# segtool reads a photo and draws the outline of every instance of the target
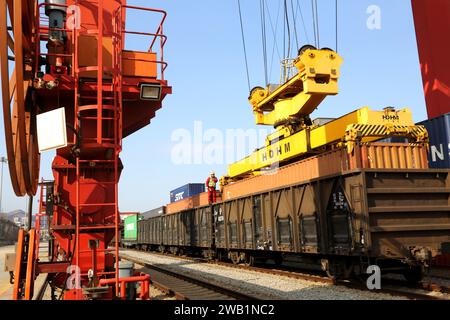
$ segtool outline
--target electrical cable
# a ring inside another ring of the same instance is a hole
[[[243,24],[241,7],[240,0],[237,0],[239,15],[240,21],[241,31],[243,46],[245,62],[246,72],[247,76],[248,88],[249,92],[251,89],[250,79],[248,62],[247,55],[247,53],[245,41],[245,37]]]

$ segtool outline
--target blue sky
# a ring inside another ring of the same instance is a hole
[[[182,1],[160,1],[128,0],[129,4],[162,8],[170,14],[164,27],[168,38],[165,53],[169,66],[166,76],[173,88],[173,94],[164,101],[163,107],[152,121],[151,125],[125,140],[122,156],[124,168],[120,184],[120,211],[145,211],[169,202],[169,191],[189,182],[203,182],[212,169],[220,176],[226,172],[226,163],[213,165],[205,164],[178,165],[173,163],[171,153],[175,143],[171,138],[174,131],[181,129],[193,131],[195,122],[200,120],[204,129],[217,129],[223,132],[228,129],[255,129],[254,120],[247,98],[248,94],[237,5],[236,0],[208,1],[204,0]],[[364,106],[381,109],[387,106],[412,108],[416,121],[425,120],[426,114],[410,0],[339,0],[339,52],[344,59],[341,74],[339,96],[327,98],[312,117],[336,117]],[[259,5],[258,0],[241,0],[252,87],[264,84]],[[334,0],[319,0],[320,46],[335,48]],[[300,0],[307,31],[298,16],[297,28],[300,45],[307,44],[307,36],[312,42],[313,37],[311,1]],[[26,207],[26,200],[16,198],[11,189],[6,166],[4,176],[3,208],[7,211]],[[267,20],[269,64],[273,66],[271,72],[271,82],[276,82],[279,77],[279,59],[276,49],[272,63],[273,39],[272,28]],[[381,10],[381,30],[371,30],[367,29],[367,7],[377,5]],[[146,31],[152,22],[145,17],[129,14],[130,29]],[[43,155],[41,175],[47,179],[52,177],[50,166],[53,153]],[[280,0],[267,0],[274,29]],[[281,12],[277,39],[279,50],[283,52]],[[130,40],[129,45],[136,49],[142,49],[143,42]],[[4,140],[0,141],[0,155],[5,155]],[[1,119],[0,130],[3,137],[3,119]],[[293,39],[292,47],[297,47]]]

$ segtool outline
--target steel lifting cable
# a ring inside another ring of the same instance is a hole
[[[265,80],[265,85],[267,86],[269,81],[268,80],[268,71],[267,64],[268,66],[267,59],[267,47],[266,30],[265,9],[265,4],[264,0],[260,0],[260,4],[261,24],[261,34],[262,38],[263,56],[263,61]]]
[[[314,0],[315,4],[315,17],[317,33],[317,48],[320,48],[320,32],[319,25],[320,27],[319,19],[318,8],[318,4],[317,0]]]
[[[317,37],[316,28],[315,13],[314,4],[314,0],[311,0],[312,16],[313,26],[314,40],[314,44],[317,48]]]
[[[336,52],[338,52],[338,30],[339,32],[338,26],[339,28],[338,22],[339,24],[338,15],[338,0],[335,0],[335,15],[336,13],[335,20],[335,32],[336,30],[335,39],[336,43],[335,48]]]
[[[300,1],[298,0],[297,1],[297,11],[300,15],[302,22],[303,27],[305,34],[308,45],[310,42],[307,30],[305,21],[302,10],[300,5]]]
[[[284,58],[288,58],[290,57],[291,45],[291,33],[289,17],[288,11],[287,0],[284,0],[285,21],[287,29],[287,39],[288,37],[287,54]]]
[[[286,1],[283,1],[283,59],[287,58],[286,57],[286,28],[285,17],[286,5]]]
[[[315,41],[315,45],[318,49],[320,46],[319,27],[318,17],[317,6],[317,0],[311,0],[312,11],[313,23],[314,37]]]
[[[294,3],[293,0],[289,1],[291,2],[292,16],[293,20],[294,32],[296,43],[297,50],[299,47],[300,49],[298,38],[297,25],[296,20],[297,14],[293,11],[295,11],[294,7]]]
[[[246,70],[248,86],[248,90],[251,91],[251,86],[250,82],[249,69],[248,63],[246,46],[245,41],[245,37],[243,23],[241,7],[240,0],[237,0],[238,9],[239,13],[240,23],[242,40],[243,44],[243,48],[245,61]]]
[[[272,51],[270,68],[269,79],[270,79],[272,75],[273,63],[275,51],[276,48],[279,60],[281,60],[281,56],[278,45],[277,38],[278,26],[279,18],[280,14],[281,2],[278,2],[278,6],[276,24],[275,28],[274,28],[272,20],[270,13],[270,10],[267,10],[269,21],[273,35],[273,43],[274,43]],[[268,8],[267,1],[268,0],[264,0],[264,1],[266,8]]]

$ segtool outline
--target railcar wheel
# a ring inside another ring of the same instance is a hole
[[[280,255],[275,257],[274,258],[273,260],[276,266],[280,266],[283,262],[283,257]]]
[[[330,279],[337,280],[347,279],[351,278],[352,275],[354,271],[354,267],[353,263],[348,261],[342,260],[329,260],[326,264],[325,272]]]
[[[245,259],[245,265],[251,267],[255,265],[255,259],[254,255],[250,254],[246,254]]]
[[[235,252],[231,252],[229,255],[229,257],[232,263],[236,265],[238,265],[240,262],[240,257],[239,253]]]
[[[416,284],[422,281],[424,275],[424,271],[423,267],[419,266],[417,267],[413,267],[406,269],[403,273],[403,275],[408,282],[412,284]]]
[[[225,260],[224,255],[224,254],[220,249],[218,252],[217,250],[217,254],[216,257],[218,258],[216,258],[218,262],[223,262]]]

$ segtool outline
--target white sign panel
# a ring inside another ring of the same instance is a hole
[[[66,126],[65,109],[61,108],[52,111],[37,115],[37,131],[39,150],[41,152],[57,149],[67,146],[67,137]]]

